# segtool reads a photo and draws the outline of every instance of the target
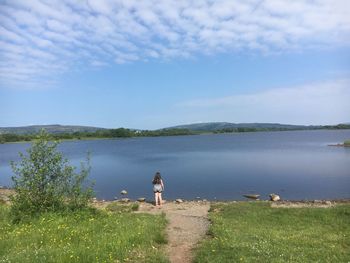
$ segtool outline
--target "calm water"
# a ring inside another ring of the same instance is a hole
[[[317,199],[350,198],[350,148],[332,147],[326,145],[342,142],[350,137],[350,130],[339,131],[314,131],[268,132],[170,137],[119,139],[113,140],[79,141],[64,142],[60,146],[60,150],[76,165],[85,158],[87,150],[91,152],[91,161],[92,169],[90,178],[96,182],[95,189],[98,198],[111,199],[119,194],[122,189],[127,189],[131,198],[143,197],[152,198],[152,187],[151,183],[154,173],[158,170],[162,173],[166,186],[164,195],[165,199],[183,198],[192,199],[197,197],[222,200],[233,199],[242,199],[242,194],[249,193],[260,193],[265,199],[269,193],[278,193],[285,199]],[[5,144],[0,146],[0,185],[11,185],[11,169],[8,162],[18,160],[18,152],[26,149],[30,144]]]

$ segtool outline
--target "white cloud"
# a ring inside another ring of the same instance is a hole
[[[178,104],[177,108],[185,112],[195,112],[193,119],[205,119],[208,121],[215,121],[219,120],[237,122],[282,122],[300,124],[323,124],[328,123],[333,124],[343,122],[349,120],[350,106],[350,79],[340,79],[319,83],[313,83],[305,85],[293,87],[271,89],[251,94],[239,94],[221,98],[207,99],[203,98],[184,102]]]
[[[189,57],[201,54],[230,53],[244,51],[271,53],[314,48],[335,48],[350,45],[350,17],[347,12],[350,8],[350,0],[313,0],[296,0],[292,1],[278,0],[263,1],[259,0],[242,1],[238,0],[223,0],[213,1],[209,0],[195,1],[180,0],[176,1],[166,0],[162,1],[106,0],[73,1],[63,0],[6,0],[0,2],[0,40],[13,48],[0,48],[0,59],[8,58],[5,65],[12,73],[7,76],[2,75],[2,82],[11,81],[21,67],[27,69],[38,66],[33,59],[43,66],[39,70],[28,71],[27,78],[28,82],[45,77],[52,78],[65,70],[71,70],[76,64],[89,66],[99,64],[122,63],[152,59],[166,59],[176,57]],[[8,59],[15,56],[13,52],[8,56],[9,49],[29,50],[29,52],[17,52],[16,60]],[[61,70],[56,72],[57,64]],[[20,78],[26,78],[23,73]]]

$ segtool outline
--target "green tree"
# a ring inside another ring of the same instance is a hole
[[[35,215],[43,212],[54,211],[75,210],[87,207],[89,199],[93,196],[92,185],[85,182],[90,171],[90,159],[88,154],[86,163],[82,162],[80,171],[78,174],[75,167],[70,165],[67,159],[57,150],[58,141],[51,142],[48,132],[42,130],[38,137],[27,151],[27,155],[20,153],[21,160],[17,163],[13,162],[11,164],[14,174],[12,178],[14,185],[15,194],[12,199],[11,211],[15,221],[21,220],[22,218]]]

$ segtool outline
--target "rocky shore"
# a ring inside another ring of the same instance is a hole
[[[199,198],[199,197],[193,200],[176,199],[174,200],[164,200],[164,203],[172,203],[176,204],[189,203],[214,203],[246,202],[258,201],[263,202],[271,202],[271,207],[328,207],[336,205],[334,204],[346,203],[350,203],[350,198],[341,199],[319,200],[284,200],[280,198],[281,197],[276,198],[277,194],[270,194],[270,200],[260,200],[258,195],[251,196],[247,197],[247,200],[239,200],[213,201],[205,199]],[[92,201],[93,206],[100,208],[106,207],[108,204],[116,202],[124,203],[135,202],[149,204],[153,204],[153,199],[149,200],[143,197],[138,198],[134,200],[126,197],[121,198],[113,200],[100,200],[96,198],[93,198]],[[10,196],[14,194],[14,190],[6,187],[0,187],[0,203],[10,204]]]

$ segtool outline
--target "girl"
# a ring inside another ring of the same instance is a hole
[[[153,190],[155,194],[155,205],[161,207],[162,203],[162,191],[164,191],[164,186],[163,182],[161,178],[160,172],[157,172],[154,177],[153,182],[152,180],[153,186]]]

